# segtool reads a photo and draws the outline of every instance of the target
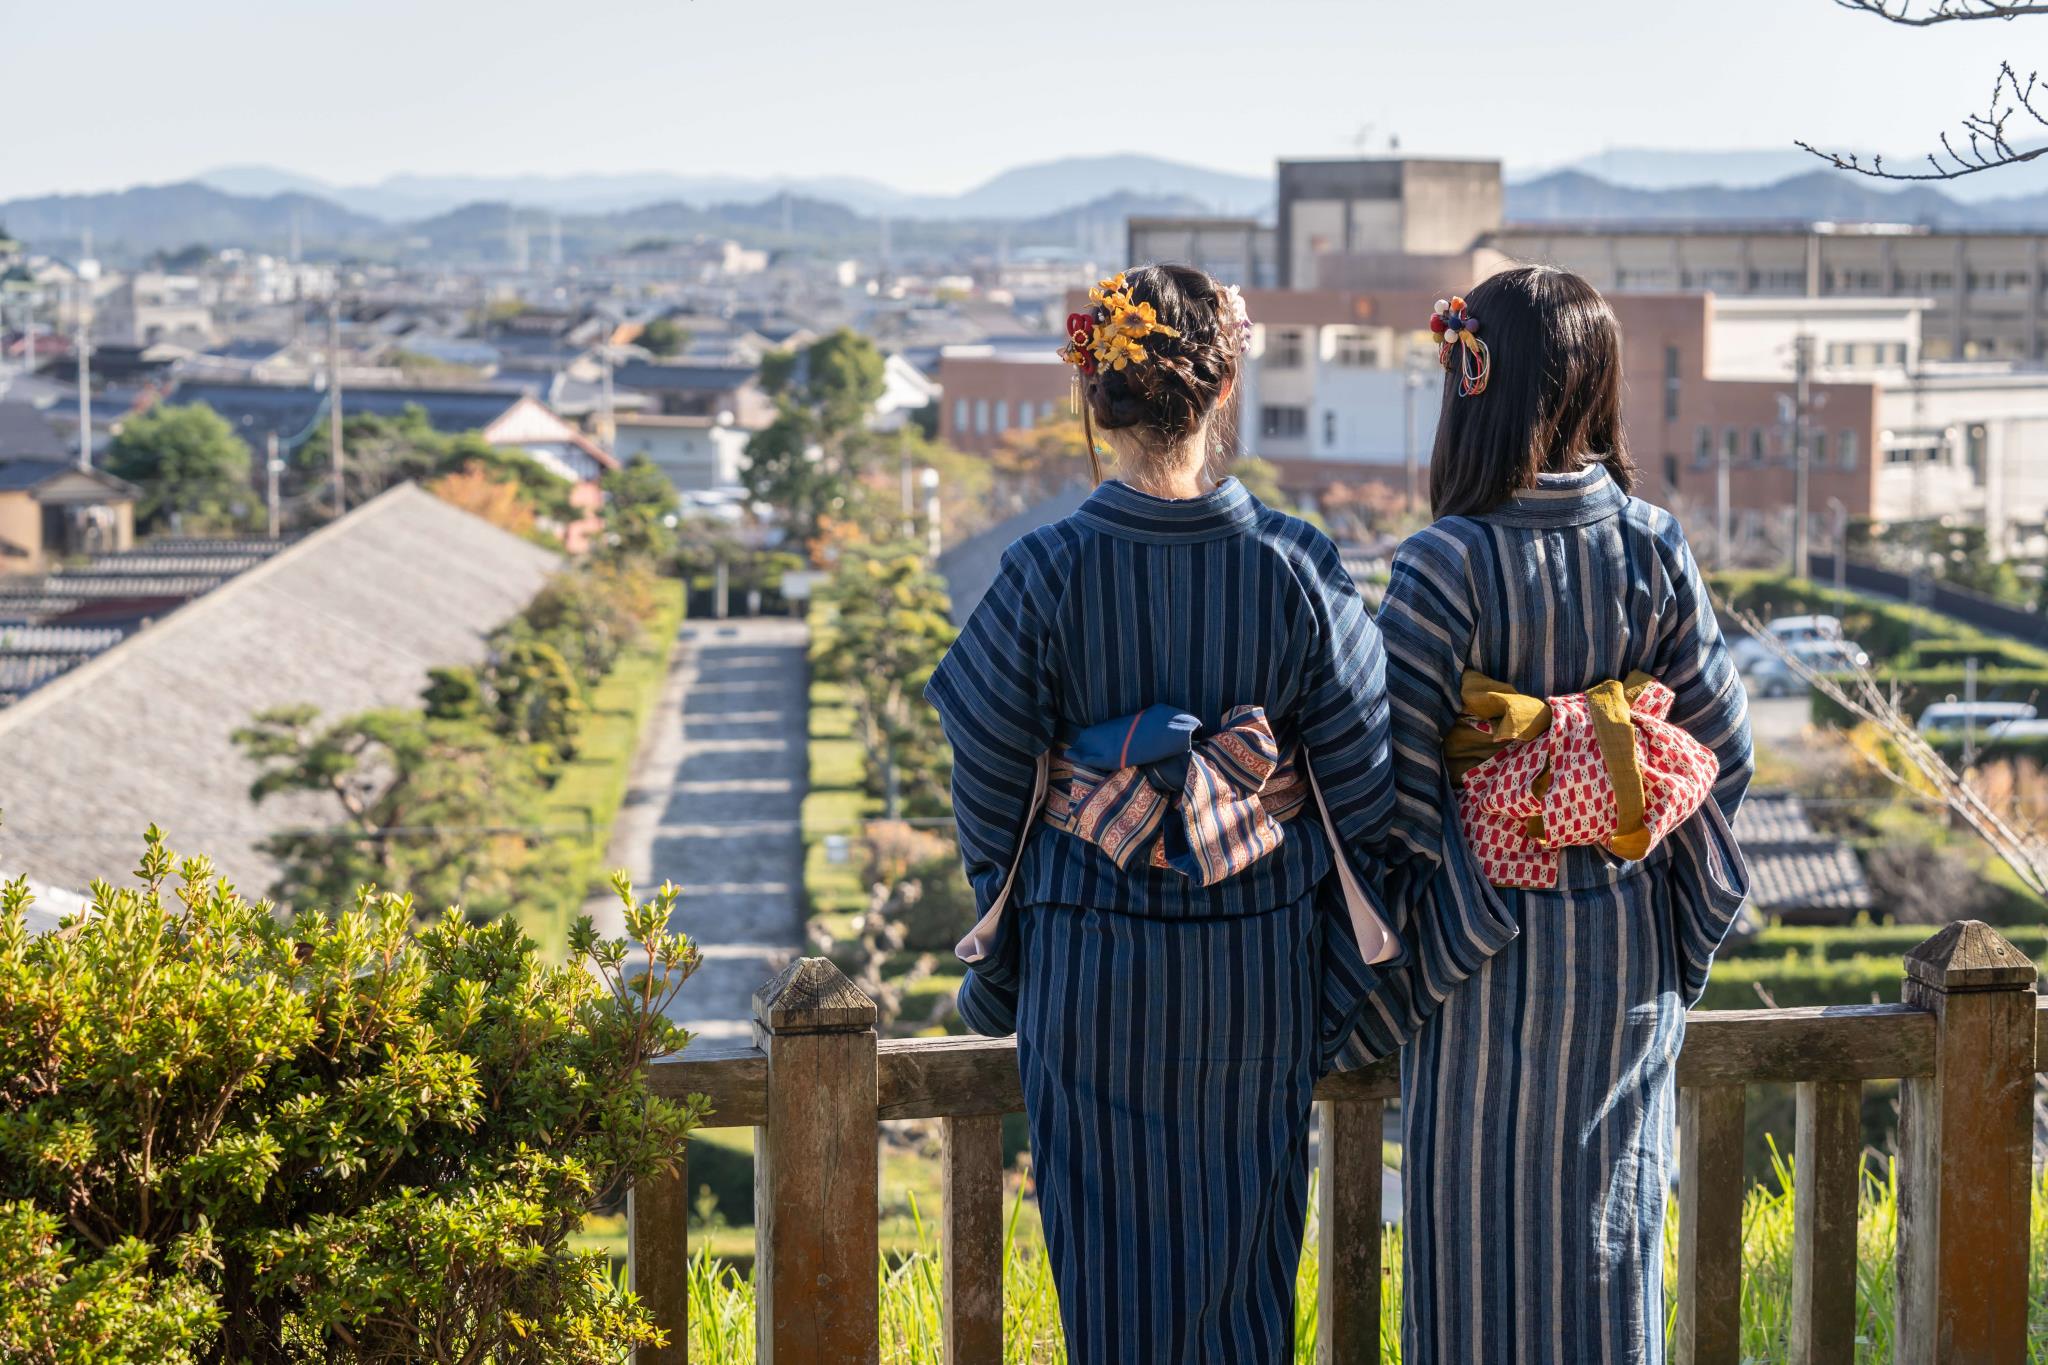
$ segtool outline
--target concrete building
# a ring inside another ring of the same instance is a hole
[[[1930,360],[2039,360],[2048,356],[2043,304],[2048,304],[2048,276],[2043,269],[2048,233],[2016,231],[1942,231],[1902,225],[1817,223],[1790,225],[1509,225],[1487,235],[1487,244],[1517,260],[1554,264],[1575,270],[1604,292],[1710,291],[1722,297],[1924,299],[1922,353]]]
[[[661,469],[680,493],[703,493],[736,488],[740,484],[750,432],[712,417],[641,414],[618,417],[613,451],[622,462],[644,455]]]
[[[96,297],[94,322],[94,340],[142,347],[165,342],[198,347],[208,346],[219,340],[212,311],[205,299],[205,285],[198,276],[140,270],[121,279]]]
[[[1247,289],[1279,287],[1278,237],[1273,227],[1248,218],[1132,217],[1128,224],[1126,257],[1130,263],[1178,263],[1196,266],[1220,281]]]
[[[1278,164],[1277,262],[1279,282],[1285,288],[1310,289],[1322,286],[1321,263],[1326,256],[1425,256],[1468,252],[1502,222],[1503,198],[1500,162],[1389,158],[1344,160],[1282,161]]]

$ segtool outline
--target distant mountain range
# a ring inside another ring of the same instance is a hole
[[[264,165],[223,167],[194,176],[197,182],[237,195],[266,196],[289,192],[318,195],[359,214],[394,222],[424,218],[476,202],[497,202],[577,214],[603,213],[670,202],[695,206],[760,201],[785,194],[842,204],[865,215],[933,219],[1019,219],[1072,207],[1115,193],[1185,196],[1225,213],[1257,213],[1270,208],[1274,192],[1270,178],[1246,176],[1146,156],[1121,154],[1066,159],[1014,168],[958,195],[915,195],[863,178],[686,176],[666,173],[490,177],[398,175],[367,186],[340,186]]]
[[[350,189],[270,167],[226,167],[196,181],[92,194],[39,196],[0,202],[0,225],[44,250],[71,255],[89,229],[97,252],[117,262],[195,244],[280,251],[296,236],[307,253],[388,258],[423,252],[459,259],[505,261],[523,233],[534,259],[543,259],[557,232],[570,259],[667,238],[724,233],[767,247],[801,246],[866,253],[886,239],[898,253],[958,254],[961,250],[1112,252],[1128,214],[1272,214],[1272,185],[1264,179],[1137,155],[1067,159],[1015,168],[957,196],[918,196],[862,179],[745,179],[657,174],[498,178],[401,176]],[[1891,185],[1771,152],[1689,153],[1617,150],[1564,169],[1507,178],[1506,211],[1510,222],[1881,222],[1978,229],[2048,227],[2048,190],[2031,166],[2002,183],[2009,193],[1961,197],[1948,186]],[[1684,177],[1708,171],[1724,178],[1716,184]]]

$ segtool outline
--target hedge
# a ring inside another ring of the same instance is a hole
[[[1996,638],[1968,639],[1922,640],[1894,661],[1898,666],[1915,668],[1964,667],[1969,659],[1976,658],[1979,668],[2048,669],[2048,650],[2021,642]]]
[[[1732,960],[1756,958],[1782,959],[1791,953],[1829,961],[1869,956],[1886,958],[1897,964],[1904,954],[1939,931],[1935,926],[1886,924],[1882,925],[1863,924],[1844,926],[1774,926],[1746,943],[1730,946],[1721,956],[1722,967]],[[2035,962],[2048,967],[2048,924],[2026,924],[2001,928],[2000,933]]]
[[[1927,705],[1964,695],[1966,681],[1962,667],[1946,666],[1937,668],[1884,669],[1879,676],[1881,684],[1898,688],[1899,709],[1909,721],[1915,720]],[[1976,695],[1979,700],[2032,701],[2048,697],[2048,668],[1979,668],[1976,677]],[[1847,727],[1855,723],[1854,717],[1837,702],[1816,689],[1810,698],[1814,723]]]
[[[1897,956],[1854,956],[1832,960],[1789,953],[1777,958],[1734,956],[1716,962],[1698,1008],[1714,1010],[1865,1004],[1875,1001],[1897,1003],[1904,969]]]
[[[1995,638],[1931,610],[1843,592],[1780,573],[1732,572],[1709,576],[1712,588],[1730,606],[1768,619],[1778,616],[1824,613],[1841,618],[1846,636],[1861,645],[1875,660],[1888,661],[1925,641],[1990,641]]]

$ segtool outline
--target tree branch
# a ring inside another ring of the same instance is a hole
[[[1835,0],[1839,7],[1872,15],[1894,24],[1909,27],[1928,27],[1945,23],[1987,20],[2010,20],[2026,16],[2048,14],[2048,0],[1927,0],[1923,5],[1914,0]]]
[[[2029,147],[2015,146],[2016,133],[2009,128],[2017,117],[2023,130],[2029,119],[2036,128],[2048,129],[2048,89],[2032,71],[2022,80],[2009,63],[2002,63],[1983,111],[1964,116],[1959,127],[1963,145],[1957,146],[1956,135],[1946,131],[1940,135],[1941,152],[1926,155],[1927,171],[1887,171],[1880,155],[1865,163],[1857,154],[1829,152],[1799,140],[1795,145],[1835,167],[1873,178],[1895,181],[1949,181],[1985,171],[2026,163],[2048,154],[2048,143]],[[1838,4],[1854,7],[1882,3],[1886,0],[1837,0]],[[2048,0],[2026,6],[2029,11],[2048,15]]]

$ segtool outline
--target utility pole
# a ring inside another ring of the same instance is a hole
[[[615,426],[612,345],[612,324],[607,316],[603,321],[604,329],[600,343],[601,374],[600,435],[601,443],[607,452],[615,455]]]
[[[1723,439],[1717,444],[1716,471],[1716,562],[1719,569],[1726,571],[1734,567],[1731,549],[1730,499],[1730,456],[1728,436],[1733,433],[1724,433]]]
[[[81,272],[77,287],[77,320],[76,333],[79,443],[78,452],[78,467],[89,470],[92,466],[92,435],[90,369],[89,359],[91,351],[88,310],[90,287],[81,263]]]
[[[925,494],[925,509],[927,540],[927,552],[930,565],[935,569],[942,550],[942,534],[940,510],[940,477],[936,468],[926,467],[922,473],[922,482]]]
[[[1830,497],[1827,502],[1833,514],[1834,548],[1834,588],[1838,601],[1845,593],[1845,581],[1846,537],[1848,518],[1846,505],[1839,497]]]
[[[1806,578],[1810,572],[1808,544],[1809,520],[1810,445],[1808,423],[1811,400],[1811,368],[1812,336],[1802,333],[1794,339],[1795,383],[1793,437],[1793,458],[1795,478],[1792,548],[1792,573],[1795,578]]]
[[[278,435],[274,430],[268,434],[266,469],[266,490],[268,514],[268,537],[273,540],[278,539],[281,531],[280,486],[281,462]]]
[[[1406,513],[1411,519],[1418,514],[1420,499],[1420,469],[1417,410],[1418,397],[1423,380],[1416,367],[1412,349],[1407,357],[1404,378],[1404,456],[1406,479]]]
[[[328,417],[330,432],[330,452],[331,474],[334,485],[335,514],[337,519],[345,514],[347,501],[344,478],[344,461],[342,387],[340,372],[340,350],[339,289],[337,280],[337,288],[330,297],[328,327]]]

